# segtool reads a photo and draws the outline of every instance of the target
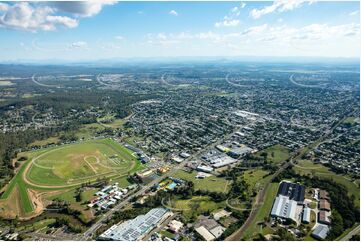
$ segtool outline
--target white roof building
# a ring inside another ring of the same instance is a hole
[[[114,225],[99,236],[99,239],[104,240],[127,241],[133,241],[140,240],[159,223],[163,221],[167,216],[169,210],[162,208],[157,208],[150,210],[147,214],[143,215],[139,215],[139,216],[131,220],[129,220],[118,225]]]
[[[217,221],[223,217],[229,217],[231,214],[231,212],[227,212],[227,211],[223,209],[214,213],[213,214],[213,218]]]
[[[209,166],[207,166],[201,165],[197,167],[197,170],[210,173],[211,172],[213,171],[213,168]]]
[[[297,222],[296,214],[297,202],[293,200],[290,200],[289,197],[283,196],[284,195],[280,195],[278,196],[277,196],[274,202],[271,213],[271,216],[278,217],[286,219],[290,219],[295,221]]]
[[[233,164],[233,163],[237,162],[237,160],[232,158],[228,156],[223,156],[225,157],[220,157],[215,159],[211,161],[212,165],[214,168],[218,168],[229,165],[229,164]]]
[[[329,231],[329,227],[326,225],[320,225],[322,224],[318,225],[317,226],[313,232],[312,231],[312,236],[318,239],[324,239],[326,238]]]
[[[216,227],[210,230],[211,234],[212,234],[216,237],[214,238],[219,238],[223,233],[225,230],[225,228],[221,226],[216,226]]]
[[[310,223],[310,219],[311,209],[309,207],[305,206],[303,210],[302,221],[302,222],[306,223]]]
[[[222,145],[217,145],[216,148],[220,151],[225,152],[229,149],[228,148]]]
[[[181,222],[177,220],[172,220],[168,225],[169,229],[174,232],[178,233],[181,228],[182,228],[184,224]]]
[[[195,229],[197,233],[203,237],[205,241],[211,241],[215,239],[215,236],[207,230],[204,226],[201,226]]]

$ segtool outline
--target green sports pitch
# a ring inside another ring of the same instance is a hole
[[[76,144],[61,146],[47,151],[32,159],[26,172],[25,177],[26,182],[35,186],[67,186],[78,185],[85,182],[99,178],[115,175],[125,175],[135,169],[138,162],[135,154],[119,144],[109,139],[97,140]]]
[[[32,216],[37,213],[34,204],[33,196],[30,195],[30,190],[36,193],[43,193],[44,197],[48,193],[56,192],[69,189],[73,189],[85,183],[90,183],[105,179],[115,180],[142,169],[142,165],[135,154],[117,142],[111,139],[102,139],[73,144],[64,145],[33,151],[21,153],[29,159],[22,165],[17,173],[3,191],[0,197],[0,216],[4,215],[4,211],[10,206],[14,204],[20,205],[16,211],[17,217],[25,219]]]

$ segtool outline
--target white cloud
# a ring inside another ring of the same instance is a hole
[[[80,17],[90,17],[95,15],[99,13],[105,5],[112,5],[116,3],[116,1],[111,1],[105,0],[101,1],[100,0],[96,1],[61,1],[47,2],[48,5],[56,9],[61,12],[64,12],[72,14],[75,16]]]
[[[246,6],[246,3],[242,2],[241,3],[240,7],[243,8]]]
[[[0,16],[0,27],[10,28],[15,29],[26,30],[34,32],[38,30],[49,31],[53,31],[59,26],[70,28],[75,28],[78,24],[78,20],[65,16],[60,16],[52,15],[55,11],[51,8],[47,6],[40,6],[34,7],[27,2],[20,2],[8,6],[6,11]]]
[[[114,4],[114,1],[106,1],[102,2],[96,1],[82,1],[78,2],[18,2],[10,4],[0,3],[0,27],[12,29],[23,30],[34,32],[39,31],[55,31],[58,27],[73,28],[77,27],[79,23],[79,18],[84,17],[89,17],[99,13],[104,5]]]
[[[226,19],[220,22],[216,22],[215,24],[215,27],[219,28],[222,27],[234,27],[239,25],[240,23],[241,22],[237,19],[229,20]]]
[[[354,16],[359,14],[359,11],[357,10],[349,13],[350,16]]]
[[[240,20],[238,19],[240,15],[240,9],[243,8],[243,7],[242,3],[240,7],[236,6],[230,9],[229,13],[223,17],[223,20],[217,22],[213,25],[217,28],[226,27],[235,27],[239,25],[240,24]]]
[[[48,21],[53,24],[54,24],[54,28],[55,30],[55,25],[62,25],[69,28],[73,28],[77,27],[78,23],[78,21],[69,17],[65,16],[47,16],[46,19]]]
[[[115,36],[115,39],[120,40],[124,40],[126,38],[123,36],[117,35],[119,36]]]
[[[225,33],[219,33],[211,31],[190,34],[192,33],[166,34],[168,33],[149,34],[147,43],[153,45],[170,45],[179,47],[183,46],[198,45],[200,49],[204,46],[215,45],[220,48],[240,49],[255,48],[262,48],[265,44],[265,47],[284,52],[284,48],[289,48],[296,49],[300,46],[308,46],[313,50],[319,48],[321,52],[323,48],[326,48],[325,43],[353,43],[358,40],[360,33],[359,24],[353,23],[352,24],[338,25],[316,24],[307,25],[299,28],[290,27],[286,25],[278,26],[270,26],[266,24],[249,27],[241,31]]]
[[[250,12],[251,17],[255,19],[260,18],[261,16],[275,12],[281,12],[290,11],[296,8],[301,7],[304,3],[308,3],[311,4],[316,1],[312,0],[275,0],[272,5],[267,6],[260,9],[252,9]]]
[[[76,41],[78,42],[74,42],[70,44],[69,43],[68,49],[87,49],[88,47],[88,46],[87,42],[81,41]]]
[[[250,27],[245,30],[242,33],[241,31],[241,35],[247,35],[258,34],[264,32],[268,27],[267,23],[262,25]]]
[[[7,11],[9,7],[9,5],[5,3],[1,3],[0,1],[0,11]]]
[[[168,13],[171,15],[178,16],[178,13],[174,10],[172,10]]]

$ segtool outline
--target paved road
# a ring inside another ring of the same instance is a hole
[[[340,239],[340,241],[349,241],[353,235],[360,234],[360,225],[358,225],[358,226],[348,233],[347,235]]]

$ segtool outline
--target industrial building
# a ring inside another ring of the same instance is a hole
[[[327,200],[323,199],[322,198],[319,202],[319,209],[321,210],[330,211],[331,209],[330,204]]]
[[[243,145],[243,146],[231,149],[227,154],[233,158],[237,158],[241,156],[243,156],[247,154],[252,152],[254,150],[248,147]]]
[[[327,191],[323,190],[319,190],[319,199],[321,199],[330,200],[329,195],[329,193]]]
[[[312,236],[317,239],[324,239],[326,238],[329,231],[329,227],[325,225],[317,225],[317,226],[313,232],[312,231]]]
[[[171,212],[167,209],[163,208],[156,208],[151,210],[145,215],[140,215],[133,219],[122,223],[123,224],[115,225],[113,226],[100,235],[98,239],[101,240],[126,241],[133,241],[140,240],[149,232],[156,226],[170,216],[171,216]]]
[[[201,215],[198,220],[194,226],[195,230],[204,240],[209,241],[214,240],[218,238],[222,235],[225,230],[226,229],[222,226],[216,221],[215,220]]]
[[[309,207],[305,206],[303,210],[302,218],[302,222],[304,223],[308,223],[306,224],[310,223],[311,211],[311,209]]]
[[[297,203],[302,204],[304,201],[305,191],[305,187],[301,185],[296,183],[292,183],[287,181],[282,181],[279,187],[277,195],[281,195],[289,197],[290,201],[291,200],[297,201]]]
[[[170,231],[175,232],[173,233],[177,233],[183,228],[184,224],[181,222],[177,220],[173,220],[169,222],[168,226]]]
[[[331,221],[330,217],[331,213],[326,211],[320,211],[318,214],[318,222],[323,224],[330,225],[331,223]]]
[[[213,171],[213,168],[209,166],[201,165],[199,165],[196,169],[199,171],[210,173]]]
[[[237,162],[237,160],[232,158],[228,156],[223,156],[219,157],[210,161],[210,162],[214,168],[218,168],[232,164],[236,162]]]
[[[294,221],[297,221],[296,214],[297,201],[291,200],[287,197],[282,195],[278,195],[280,196],[277,196],[273,205],[271,213],[271,216],[286,219],[290,219]]]
[[[279,186],[278,192],[273,205],[271,212],[271,216],[275,218],[280,218],[282,219],[296,221],[294,222],[298,223],[304,200],[305,188],[301,185],[293,183],[286,181],[282,181]]]

